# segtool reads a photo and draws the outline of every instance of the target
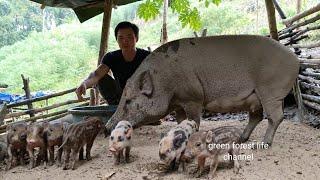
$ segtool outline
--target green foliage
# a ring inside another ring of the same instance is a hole
[[[55,89],[59,90],[74,87],[95,67],[97,59],[96,47],[92,48],[87,38],[78,36],[91,31],[86,29],[76,28],[69,26],[62,29],[58,29],[49,34],[37,33],[35,32],[30,35],[26,40],[16,43],[12,46],[0,49],[0,57],[5,53],[5,58],[0,61],[0,82],[5,82],[9,84],[9,92],[22,93],[21,86],[22,86],[20,74],[24,74],[25,76],[30,78],[30,85],[33,90],[42,90]]]
[[[43,20],[47,20],[43,16],[42,10],[39,8],[39,4],[32,3],[28,0],[18,0],[20,1],[12,0],[0,0],[0,48],[4,46],[13,44],[18,41],[22,40],[28,36],[28,35],[34,31],[38,32],[42,30]],[[75,17],[73,13],[70,9],[46,8],[47,14],[51,15],[49,20],[54,20],[56,25],[59,25],[67,22],[71,20],[69,19]]]
[[[169,6],[172,10],[172,11],[177,13],[179,17],[179,21],[181,22],[182,26],[182,27],[186,27],[188,25],[193,30],[200,30],[200,29],[202,25],[201,20],[200,13],[197,7],[193,7],[191,6],[191,2],[188,0],[171,0],[170,2],[170,6]],[[140,5],[138,11],[138,16],[146,21],[155,19],[160,13],[160,8],[162,8],[163,2],[163,0],[147,0],[147,1],[141,4]],[[208,7],[210,3],[217,5],[219,5],[221,1],[222,0],[197,0],[201,3],[204,3],[206,7]]]

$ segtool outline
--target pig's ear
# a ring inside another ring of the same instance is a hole
[[[206,137],[206,143],[212,143],[213,136],[213,132],[212,131],[208,131]]]
[[[182,134],[179,134],[175,136],[173,140],[173,145],[175,149],[176,149],[180,148],[183,142],[183,138]]]
[[[133,129],[132,128],[128,128],[125,132],[125,134],[127,139],[131,139],[131,137]]]
[[[143,94],[147,96],[148,97],[150,97],[152,95],[153,89],[153,85],[151,76],[149,71],[145,71],[140,75],[139,82],[139,87],[141,94]]]
[[[42,125],[45,130],[49,125],[50,124],[46,121],[44,121]]]
[[[9,131],[11,129],[11,125],[9,123],[6,128],[6,131]]]

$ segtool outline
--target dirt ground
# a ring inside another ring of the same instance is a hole
[[[161,174],[157,173],[158,149],[158,144],[161,132],[166,132],[177,123],[171,122],[166,122],[158,126],[145,126],[135,130],[133,138],[134,145],[131,152],[131,162],[127,164],[113,165],[113,157],[108,157],[107,154],[108,141],[102,135],[98,136],[93,147],[92,152],[93,160],[78,162],[78,168],[75,170],[63,170],[54,165],[46,168],[42,165],[30,170],[26,167],[18,166],[6,172],[1,165],[0,174],[0,179],[10,180],[19,179],[29,180],[42,179],[91,179],[108,179],[110,174],[114,174],[109,179],[173,179],[192,179],[189,175],[176,172]],[[239,174],[234,174],[232,168],[218,168],[215,179],[230,179],[234,180],[251,179],[308,179],[312,180],[319,179],[320,175],[320,130],[306,125],[286,120],[279,126],[272,148],[255,150],[249,149],[242,149],[241,153],[247,155],[253,154],[253,160],[240,161],[241,167]],[[201,121],[201,129],[208,129],[225,125],[233,125],[243,129],[248,120],[240,121],[229,120],[227,121]],[[260,123],[251,136],[249,141],[255,140],[260,141],[266,130],[267,119]],[[207,172],[199,179],[208,179]]]

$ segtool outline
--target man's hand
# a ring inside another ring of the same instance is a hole
[[[86,93],[86,88],[87,88],[85,84],[86,83],[81,83],[81,85],[77,88],[75,92],[77,96],[78,100],[83,101],[84,101],[84,99],[82,95],[85,95]]]

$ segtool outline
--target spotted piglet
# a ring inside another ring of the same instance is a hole
[[[109,151],[113,153],[115,160],[114,164],[116,165],[120,163],[121,158],[124,156],[127,163],[129,162],[129,157],[131,146],[131,138],[133,130],[131,123],[127,121],[120,121],[115,128],[111,133],[109,144]]]
[[[212,179],[214,175],[219,162],[218,157],[222,155],[229,154],[233,156],[239,156],[239,148],[233,148],[233,144],[240,144],[240,138],[241,132],[238,128],[231,126],[223,126],[207,131],[200,131],[191,135],[186,149],[184,154],[182,158],[187,162],[191,163],[193,161],[197,161],[197,167],[195,172],[197,172],[197,177],[201,176],[204,170],[205,162],[208,157],[212,158],[210,169],[210,173],[209,175]],[[239,172],[240,165],[237,159],[231,159],[234,164],[234,172],[237,173]],[[219,145],[224,145],[224,148],[219,148]]]
[[[175,127],[170,130],[166,135],[162,135],[162,137],[159,144],[159,154],[160,158],[159,167],[161,171],[174,170],[176,166],[176,164],[179,165],[179,171],[183,171],[184,169],[184,163],[180,158],[181,156],[184,152],[190,135],[198,129],[196,122],[192,120],[184,120],[179,124]]]

